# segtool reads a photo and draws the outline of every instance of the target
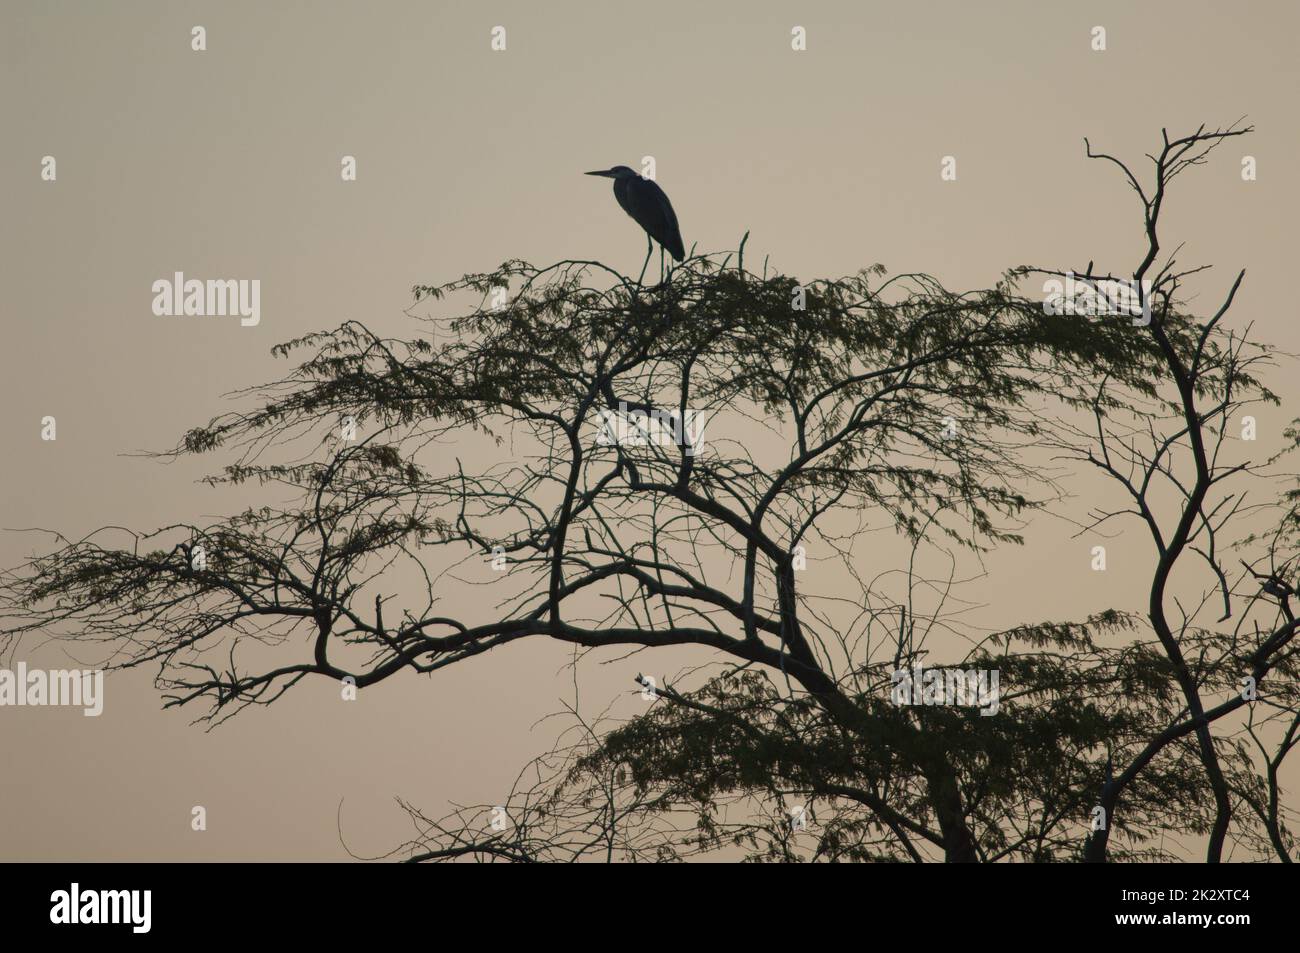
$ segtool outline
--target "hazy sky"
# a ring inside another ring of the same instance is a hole
[[[1082,140],[1134,159],[1157,146],[1162,125],[1177,133],[1247,117],[1258,129],[1179,181],[1166,224],[1186,263],[1214,263],[1197,288],[1214,302],[1240,266],[1249,268],[1235,316],[1263,338],[1297,351],[1292,225],[1300,204],[1295,3],[810,3],[48,2],[0,3],[0,258],[3,262],[0,440],[5,450],[0,527],[51,527],[74,537],[105,523],[145,527],[231,511],[244,497],[199,488],[194,462],[168,467],[124,453],[161,448],[229,406],[220,395],[282,374],[271,345],[355,317],[384,333],[410,333],[410,289],[505,261],[596,257],[635,273],[645,240],[588,170],[654,158],[689,247],[732,249],[748,229],[747,260],[767,257],[789,275],[834,277],[880,261],[893,271],[926,270],[954,288],[985,286],[1017,263],[1131,269],[1142,237],[1135,199],[1112,170],[1084,159]],[[0,857],[7,859],[339,859],[338,815],[352,849],[377,854],[407,834],[395,794],[437,813],[448,800],[491,802],[552,735],[536,722],[573,694],[563,646],[525,643],[427,681],[402,675],[345,707],[333,683],[313,682],[210,733],[188,724],[198,712],[162,712],[150,671],[109,677],[103,716],[56,709],[0,709]],[[1121,571],[1087,572],[1087,542],[1049,520],[1025,547],[990,559],[985,623],[1078,618],[1107,605],[1141,607],[1142,538],[1113,547]],[[154,316],[151,283],[174,273],[261,280],[261,323]],[[700,654],[582,668],[586,695],[598,710],[643,667],[664,672]],[[1261,439],[1276,438],[1300,395],[1294,376],[1273,382],[1285,405],[1260,414]],[[34,537],[0,532],[0,563],[12,566],[34,550]],[[30,646],[32,664],[67,662],[58,648]],[[190,831],[191,805],[208,808],[208,832]],[[1258,181],[1241,181],[1240,158],[1257,156]],[[39,439],[43,416],[57,417],[58,440]],[[342,156],[356,156],[357,181],[340,180]],[[957,158],[957,181],[940,181],[943,156]],[[1107,51],[1091,50],[1090,29],[1106,27]],[[793,26],[807,29],[807,51],[791,50]],[[506,51],[490,50],[495,25],[506,27]],[[207,50],[191,50],[193,26],[205,27]],[[57,180],[40,178],[45,155],[57,159]]]

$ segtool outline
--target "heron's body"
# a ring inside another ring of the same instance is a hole
[[[653,180],[644,178],[628,167],[618,166],[609,170],[586,173],[615,179],[613,189],[616,200],[626,213],[632,218],[677,261],[683,261],[685,252],[675,212],[666,194]]]

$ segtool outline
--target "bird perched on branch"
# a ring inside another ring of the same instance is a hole
[[[614,179],[613,191],[616,199],[625,212],[647,232],[648,240],[647,264],[653,249],[652,238],[678,262],[683,261],[685,252],[676,215],[668,197],[656,182],[641,175],[627,166],[616,166],[607,170],[592,171],[585,174]],[[643,263],[642,278],[646,268]]]

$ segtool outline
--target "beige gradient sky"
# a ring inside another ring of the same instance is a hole
[[[45,526],[76,536],[108,522],[140,528],[231,511],[243,498],[200,488],[193,462],[167,467],[123,453],[169,447],[187,429],[228,408],[220,395],[283,373],[271,345],[355,317],[388,334],[409,332],[409,289],[505,261],[598,257],[634,273],[645,247],[641,234],[585,170],[656,157],[658,178],[675,203],[687,247],[732,248],[749,229],[748,253],[794,275],[834,277],[880,261],[893,271],[926,270],[952,287],[983,287],[1017,263],[1131,268],[1141,239],[1133,197],[1113,172],[1083,159],[1081,139],[1133,158],[1157,145],[1161,125],[1179,133],[1247,116],[1258,130],[1179,182],[1166,233],[1188,243],[1181,261],[1216,265],[1198,288],[1214,301],[1240,266],[1249,270],[1235,315],[1267,340],[1300,351],[1294,305],[1293,225],[1300,207],[1297,36],[1300,8],[1293,3],[699,3],[173,2],[53,3],[2,0],[0,11],[0,256],[3,261],[0,444],[4,449],[0,527]],[[188,725],[195,713],[162,711],[149,672],[110,677],[103,717],[56,709],[0,709],[0,859],[341,859],[336,817],[354,851],[379,854],[408,833],[395,794],[436,812],[449,800],[491,803],[553,733],[536,722],[573,694],[563,647],[522,644],[429,681],[403,675],[345,707],[333,684],[312,683],[211,733]],[[1029,547],[990,559],[983,623],[1076,618],[1106,606],[1140,607],[1144,541],[1135,532],[1112,545],[1112,572],[1087,572],[1087,542],[1050,520],[1031,533]],[[174,273],[262,280],[261,323],[153,316],[151,282]],[[704,656],[684,653],[669,661],[583,662],[584,703],[602,709],[642,667],[661,672]],[[1273,382],[1285,405],[1259,414],[1262,439],[1275,438],[1297,409],[1295,375]],[[0,565],[14,565],[33,551],[33,537],[0,532]],[[31,644],[30,661],[62,664],[61,651]],[[1241,155],[1258,156],[1259,181],[1240,181]],[[357,156],[358,182],[339,181],[342,155]],[[941,156],[957,156],[958,181],[940,182]],[[190,807],[208,808],[208,832],[190,831]],[[42,416],[58,417],[58,441],[40,441]],[[508,51],[490,52],[489,30],[507,27]],[[1108,51],[1089,50],[1092,26],[1107,27]],[[790,28],[807,28],[807,52],[790,51]],[[57,182],[39,179],[43,155],[57,157]],[[207,51],[189,49],[193,25],[207,28]]]

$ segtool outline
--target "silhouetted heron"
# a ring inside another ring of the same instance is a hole
[[[652,240],[661,243],[661,281],[663,270],[662,250],[666,249],[678,263],[684,259],[684,249],[675,212],[666,194],[653,180],[645,178],[627,166],[616,166],[608,170],[594,171],[585,174],[614,179],[613,191],[616,199],[625,212],[637,222],[647,233],[648,251],[638,283],[639,285],[653,250]]]

